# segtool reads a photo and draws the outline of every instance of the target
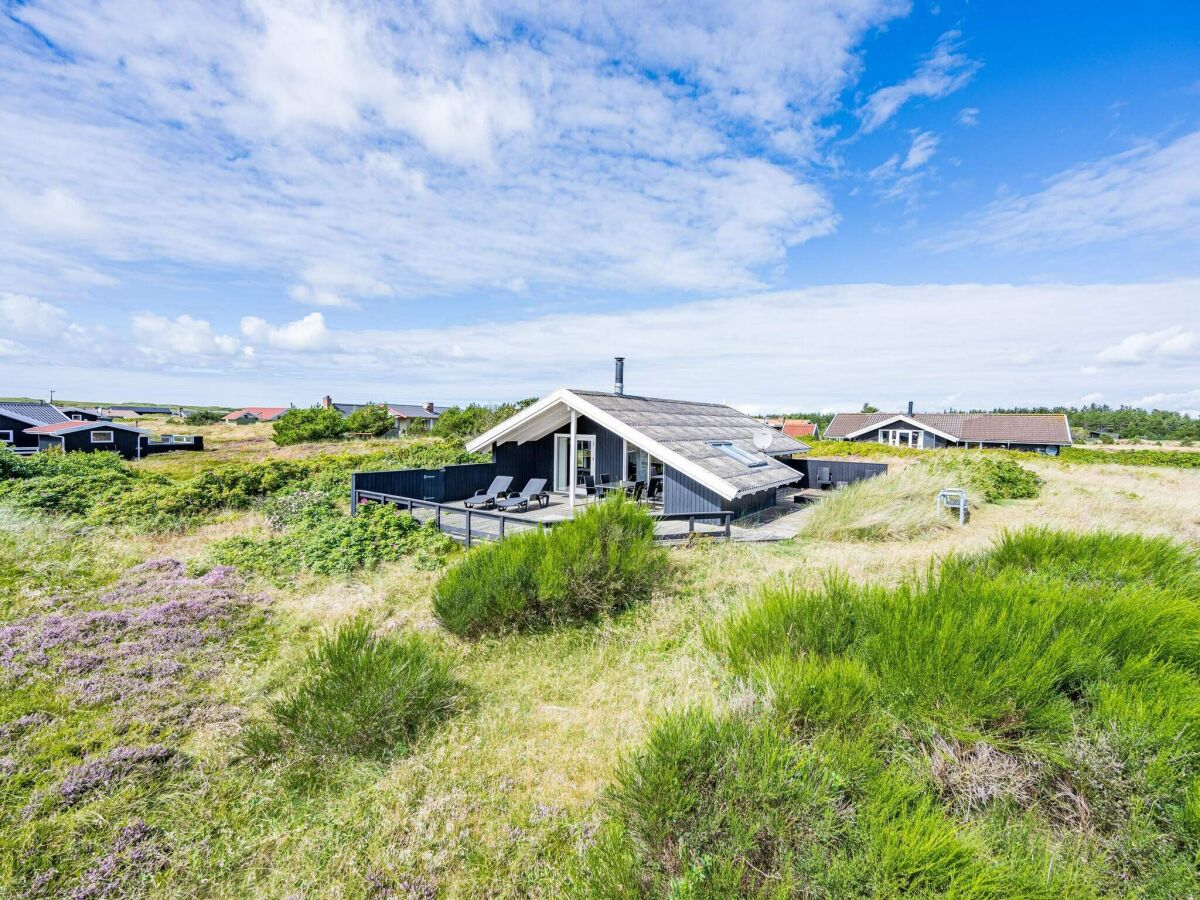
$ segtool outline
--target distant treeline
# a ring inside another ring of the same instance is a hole
[[[1019,407],[991,410],[970,410],[970,412],[1027,413],[1065,413],[1073,429],[1111,433],[1124,439],[1165,440],[1200,440],[1200,419],[1181,413],[1165,410],[1148,410],[1123,406],[1116,409],[1107,405],[1092,404],[1084,407],[1057,406],[1053,407]],[[800,412],[787,414],[787,418],[804,418],[818,424],[822,434],[833,417],[833,413]],[[862,412],[879,411],[866,403]]]

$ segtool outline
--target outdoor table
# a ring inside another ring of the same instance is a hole
[[[597,482],[595,486],[598,496],[605,494],[609,491],[614,490],[620,490],[629,493],[634,489],[636,482],[623,481],[619,482],[601,483]]]

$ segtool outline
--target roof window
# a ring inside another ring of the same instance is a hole
[[[767,458],[756,455],[745,449],[736,445],[729,441],[710,441],[708,445],[719,450],[724,454],[750,468],[762,467],[767,465]]]

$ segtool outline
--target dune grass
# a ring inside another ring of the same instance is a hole
[[[856,482],[822,499],[809,517],[802,532],[802,538],[827,541],[878,541],[911,540],[954,528],[958,521],[948,512],[936,509],[936,496],[943,487],[966,488],[971,505],[1037,497],[1043,481],[1037,474],[1011,460],[989,455],[969,455],[964,452],[934,456],[888,474]]]
[[[775,585],[706,630],[706,641],[738,682],[748,685],[758,702],[741,713],[690,712],[666,718],[619,769],[608,797],[609,818],[578,882],[581,894],[682,893],[686,896],[888,895],[907,892],[971,897],[1128,895],[1181,896],[1191,890],[1200,842],[1200,588],[1197,554],[1168,540],[1103,534],[1067,535],[1035,529],[1007,535],[987,554],[949,559],[941,568],[888,589],[831,577],[820,587]]]

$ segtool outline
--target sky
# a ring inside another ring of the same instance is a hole
[[[628,392],[731,403],[749,412],[882,408],[961,409],[1102,402],[1200,412],[1200,4],[1173,2],[904,2],[900,0],[730,0],[726,2],[307,2],[16,2],[0,0],[0,395],[225,405],[312,405],[327,393],[344,402],[495,402],[545,394],[558,387],[609,388],[613,356],[625,356]]]

